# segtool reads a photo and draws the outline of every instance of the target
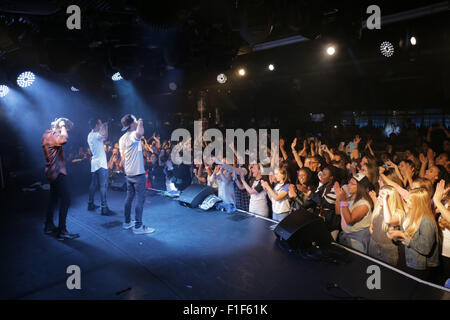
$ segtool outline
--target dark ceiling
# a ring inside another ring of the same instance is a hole
[[[280,90],[270,98],[285,100],[293,97],[298,107],[358,107],[364,104],[369,107],[387,103],[406,104],[409,100],[417,104],[427,102],[441,103],[448,101],[450,38],[448,2],[436,1],[377,1],[383,15],[398,19],[380,30],[368,30],[361,27],[367,17],[366,8],[374,1],[276,0],[213,0],[182,1],[172,0],[157,1],[139,0],[33,0],[23,1],[1,0],[0,8],[0,81],[13,81],[14,71],[28,67],[38,69],[84,89],[96,89],[114,90],[110,76],[118,70],[124,78],[146,87],[149,94],[168,93],[167,83],[177,73],[182,72],[183,83],[179,85],[180,93],[205,88],[239,93],[250,88],[254,89],[248,99],[251,105],[260,94],[279,88],[290,88],[287,92]],[[67,30],[66,25],[66,8],[74,3],[81,8],[81,30]],[[310,40],[295,44],[263,51],[254,50],[261,44],[300,35]],[[396,46],[396,54],[389,60],[379,54],[379,43],[387,39]],[[325,59],[321,49],[329,42],[337,43],[338,53],[333,59]],[[245,82],[237,80],[231,71],[242,64],[250,70]],[[223,88],[214,80],[218,72],[228,72],[230,81]],[[269,74],[260,67],[271,61],[276,61],[277,72]],[[420,46],[412,47],[408,45],[407,36],[417,34]],[[398,91],[409,89],[409,99],[401,100]],[[424,88],[428,94],[418,96],[416,90],[410,88]],[[413,15],[410,10],[428,7],[418,15]]]

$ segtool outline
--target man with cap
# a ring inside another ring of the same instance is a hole
[[[125,219],[123,226],[124,230],[132,228],[134,234],[146,234],[154,232],[155,230],[146,226],[142,222],[143,208],[145,200],[145,196],[146,184],[144,162],[141,139],[144,134],[143,119],[136,120],[134,115],[128,114],[122,117],[121,122],[123,127],[121,132],[125,132],[119,140],[119,148],[125,173],[127,177],[127,194],[124,207]],[[136,194],[137,196],[137,202],[135,208],[135,221],[131,221],[131,205]]]
[[[87,138],[88,145],[92,153],[91,164],[91,182],[89,190],[88,210],[92,211],[99,207],[94,204],[94,196],[97,188],[99,187],[101,199],[101,214],[105,216],[110,216],[114,214],[108,207],[106,197],[108,182],[108,167],[105,149],[104,146],[104,142],[108,135],[108,122],[103,123],[100,119],[93,118],[89,120],[89,125],[92,129]]]
[[[67,171],[64,156],[63,145],[68,141],[68,132],[73,127],[73,123],[69,120],[65,118],[57,118],[51,125],[51,129],[45,131],[41,139],[41,143],[46,161],[45,174],[50,183],[50,198],[47,211],[44,231],[46,234],[57,233],[57,240],[73,239],[79,237],[79,234],[73,234],[67,231],[66,225],[66,221],[70,200],[67,177]],[[55,208],[60,200],[58,228],[55,226],[53,217]]]

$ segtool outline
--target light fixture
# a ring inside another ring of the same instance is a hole
[[[80,91],[80,90],[73,86],[71,86],[71,91],[76,92]]]
[[[21,87],[23,88],[28,87],[32,85],[35,79],[35,74],[29,71],[26,71],[22,73],[17,77],[17,84]]]
[[[271,71],[273,71],[275,68],[273,64],[269,64],[268,69]]]
[[[415,37],[413,35],[410,39],[411,46],[412,44],[413,46],[417,44],[417,41]]]
[[[170,82],[169,85],[169,89],[173,91],[175,91],[177,88],[177,86],[175,82]]]
[[[217,81],[222,84],[224,84],[227,80],[227,78],[225,74],[222,73],[217,76]]]
[[[391,57],[394,53],[394,46],[389,41],[385,41],[381,43],[380,48],[381,53],[386,57]]]
[[[327,51],[327,54],[330,55],[334,55],[336,51],[334,46],[329,46],[326,51]]]
[[[244,76],[246,73],[245,69],[241,68],[241,70],[240,68],[238,72],[240,76]]]
[[[8,94],[9,90],[8,86],[4,85],[0,85],[0,98],[2,98],[6,96]]]
[[[113,74],[112,79],[114,81],[118,81],[123,79],[119,72],[117,72]]]

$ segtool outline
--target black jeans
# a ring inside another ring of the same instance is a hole
[[[66,221],[68,210],[70,203],[70,196],[69,192],[67,179],[66,175],[59,174],[56,180],[50,182],[50,197],[46,217],[46,224],[54,223],[53,221],[54,212],[59,200],[59,223],[58,227],[59,231],[66,231]]]
[[[136,219],[135,227],[138,228],[142,225],[143,208],[145,200],[145,196],[146,184],[145,174],[134,176],[127,176],[127,194],[126,198],[124,211],[125,217],[125,222],[130,224],[131,218],[131,211],[132,201],[137,193],[137,202],[135,208],[135,221]]]
[[[93,204],[94,200],[95,193],[98,187],[99,187],[100,191],[101,201],[101,208],[103,209],[107,208],[107,204],[106,197],[108,182],[108,169],[101,168],[96,171],[91,173],[91,182],[89,190],[89,201],[88,199],[89,204]]]

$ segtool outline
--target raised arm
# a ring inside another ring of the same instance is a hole
[[[141,138],[144,134],[144,130],[143,119],[139,119],[137,122],[136,134],[136,138],[138,139],[142,139]]]

